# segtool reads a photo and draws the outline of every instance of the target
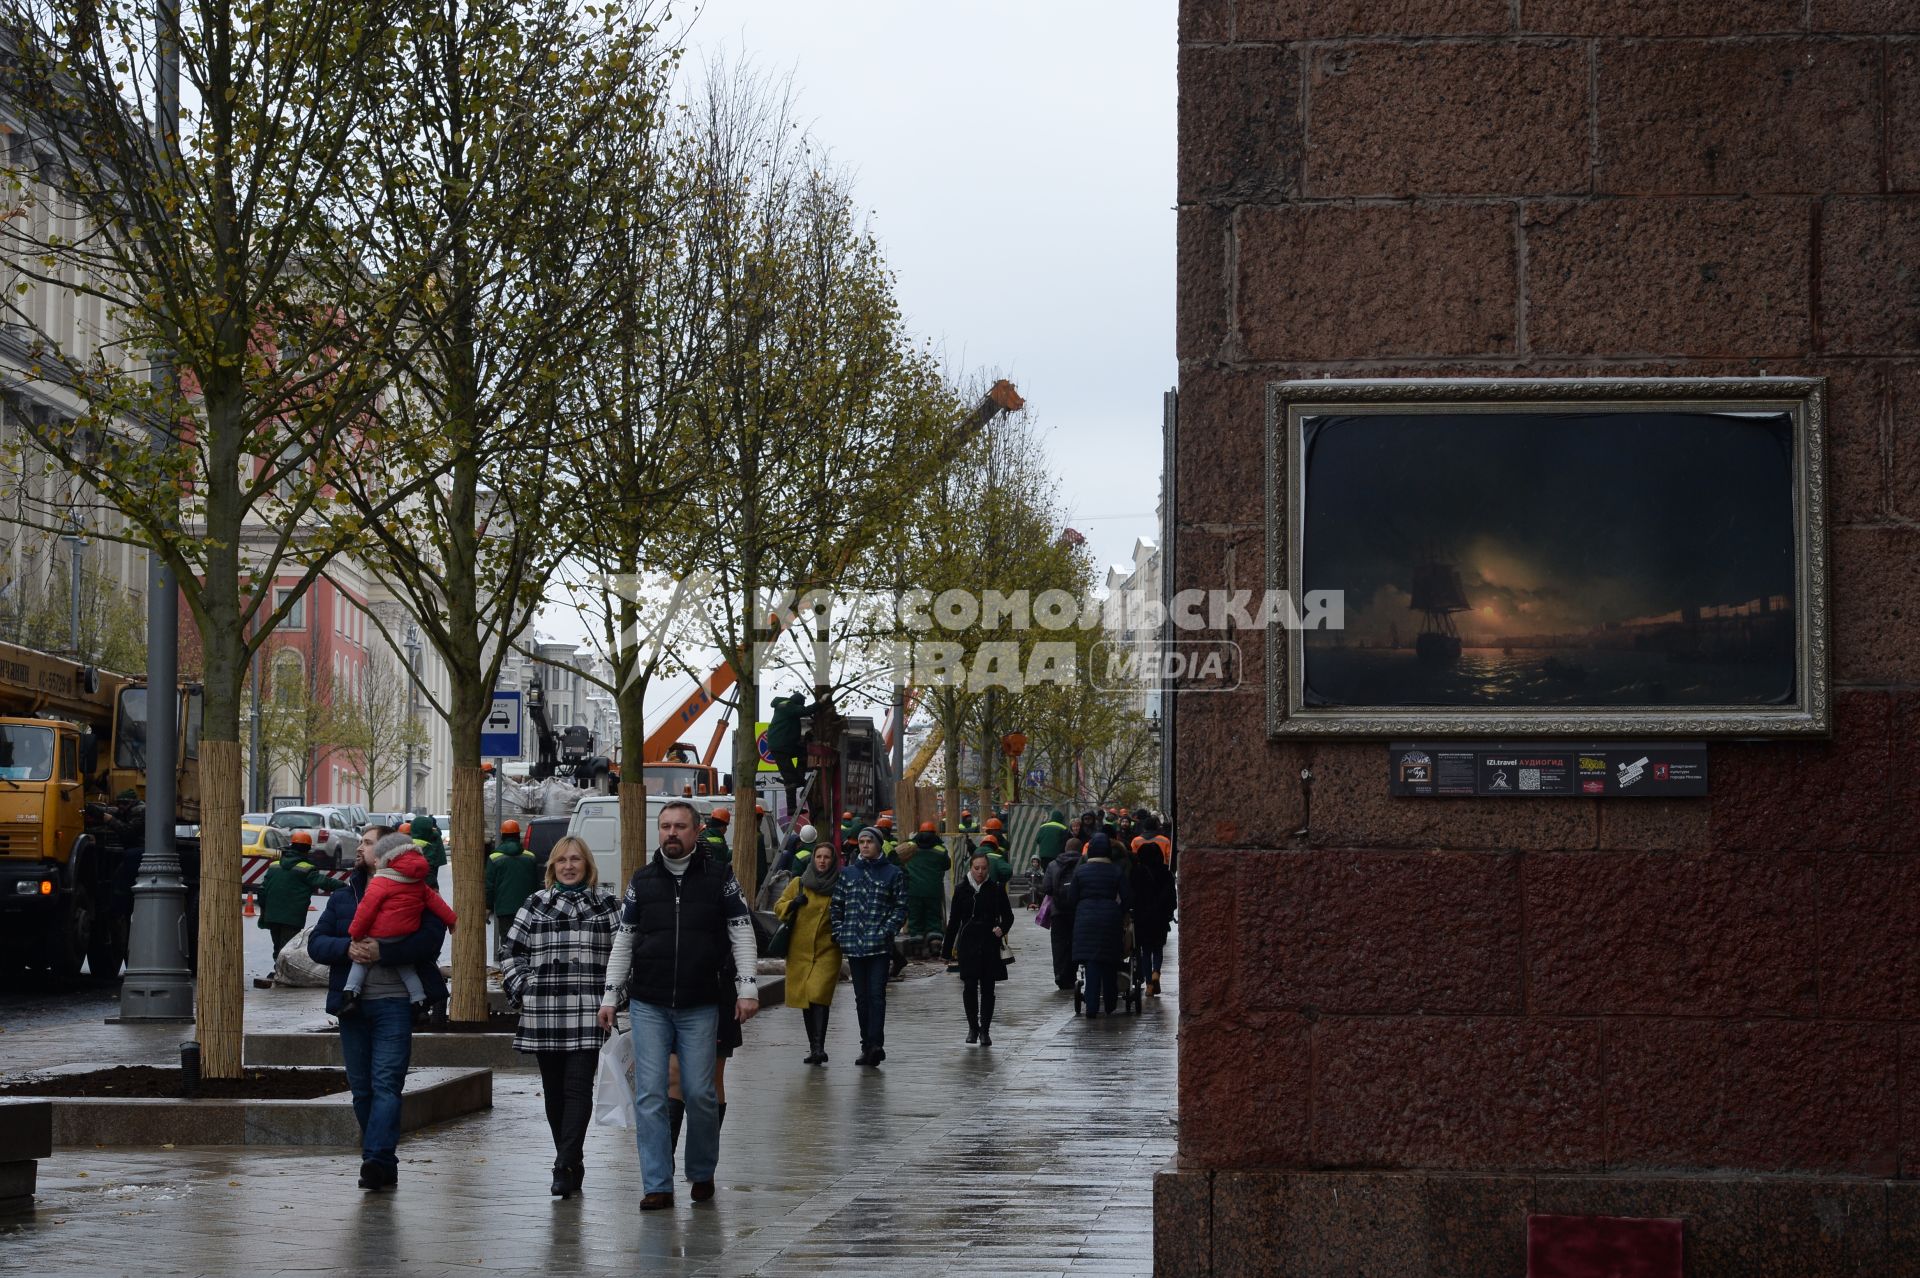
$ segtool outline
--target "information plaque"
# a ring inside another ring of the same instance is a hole
[[[1700,797],[1708,793],[1707,749],[1705,743],[1397,742],[1388,746],[1390,792],[1397,797]]]

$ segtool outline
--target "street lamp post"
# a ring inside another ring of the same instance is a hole
[[[404,644],[409,666],[410,676],[408,684],[409,702],[408,708],[409,720],[405,753],[404,807],[410,815],[414,809],[414,774],[413,757],[414,751],[413,734],[417,721],[417,709],[419,666],[422,649],[421,640],[416,623],[409,621]]]
[[[84,538],[77,522],[73,524],[73,530],[62,538],[69,548],[71,555],[70,578],[70,644],[76,660],[84,662],[87,655],[82,651],[81,638],[81,606]]]

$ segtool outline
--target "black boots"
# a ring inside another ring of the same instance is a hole
[[[557,1198],[566,1199],[581,1190],[584,1175],[584,1166],[571,1166],[557,1165],[553,1168],[550,1195]]]
[[[810,1050],[803,1062],[811,1065],[824,1064],[829,1059],[825,1047],[825,1041],[830,1007],[824,1004],[809,1004],[803,1011],[803,1020],[806,1029]]]
[[[966,1043],[970,1045],[976,1044],[980,1041],[981,1031],[977,1024],[970,1022]]]

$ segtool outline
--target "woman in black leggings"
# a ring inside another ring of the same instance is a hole
[[[1015,920],[1005,888],[991,876],[989,857],[983,852],[974,853],[967,874],[955,889],[946,934],[946,958],[951,962],[957,959],[963,983],[963,1001],[969,1027],[967,1043],[991,1046],[990,1028],[995,1008],[995,984],[1008,978],[1007,966],[1001,955],[1001,943]]]

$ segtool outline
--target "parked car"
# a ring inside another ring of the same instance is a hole
[[[571,820],[570,816],[546,816],[534,818],[524,823],[524,842],[527,849],[533,853],[540,864],[544,866],[555,843],[568,832]]]
[[[324,868],[335,868],[350,863],[353,851],[359,840],[359,831],[353,825],[345,807],[325,805],[282,808],[271,815],[269,825],[290,834],[294,830],[307,830],[311,836],[317,861]]]
[[[290,842],[286,831],[259,822],[245,821],[242,826],[242,856],[278,859]]]

